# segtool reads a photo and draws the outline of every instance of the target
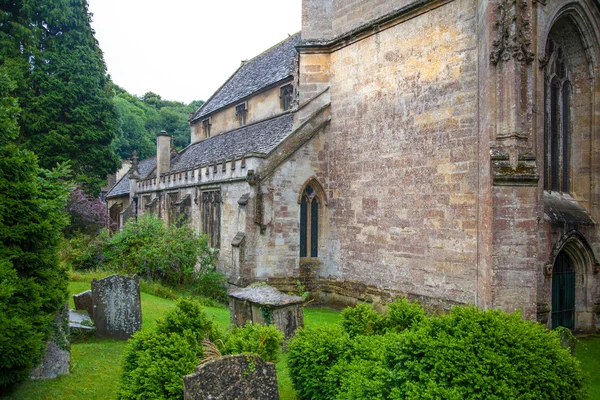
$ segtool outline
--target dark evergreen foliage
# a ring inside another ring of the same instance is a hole
[[[10,96],[15,86],[7,76],[4,66],[0,66],[0,390],[24,378],[41,359],[53,317],[66,300],[67,278],[66,271],[59,266],[57,258],[57,248],[61,235],[61,231],[68,222],[63,212],[69,185],[62,179],[68,171],[63,165],[52,171],[38,168],[37,158],[31,151],[22,149],[15,142],[19,132],[18,120],[19,110],[17,98]]]
[[[110,145],[116,134],[119,122],[112,98],[112,85],[107,75],[102,55],[92,30],[86,0],[1,0],[0,22],[0,64],[5,65],[10,76],[17,84],[16,93],[22,110],[20,122],[20,142],[39,156],[40,167],[51,168],[62,162],[71,162],[73,175],[89,192],[97,192],[104,182],[106,175],[115,171],[119,165],[118,157]]]

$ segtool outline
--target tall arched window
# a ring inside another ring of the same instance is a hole
[[[310,184],[304,189],[300,203],[300,257],[314,257],[318,257],[319,223],[319,214],[320,202],[315,189]]]
[[[545,68],[545,136],[544,140],[545,154],[544,177],[544,189],[548,191],[557,191],[565,193],[570,192],[570,147],[571,125],[571,85],[569,81],[567,62],[560,46],[550,37],[547,50],[548,62]]]

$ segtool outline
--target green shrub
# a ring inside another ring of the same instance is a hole
[[[277,329],[275,325],[269,325],[253,324],[249,322],[243,327],[234,327],[229,334],[225,341],[226,354],[254,353],[267,361],[277,363],[280,351],[280,345],[283,339],[283,333]]]
[[[249,325],[243,328],[234,329],[231,333],[222,332],[201,309],[199,301],[192,299],[181,298],[176,301],[176,307],[168,312],[163,319],[159,320],[153,329],[138,331],[130,340],[125,351],[119,385],[118,398],[123,399],[183,399],[183,376],[192,373],[203,355],[203,339],[208,338],[227,354],[244,353],[255,353],[269,361],[276,361],[283,334],[273,326]],[[224,341],[228,346],[223,348]]]
[[[559,334],[533,322],[523,320],[519,313],[507,314],[501,311],[481,311],[474,307],[455,307],[449,314],[440,316],[426,316],[422,308],[415,303],[400,300],[389,306],[387,314],[379,320],[369,306],[364,305],[344,311],[343,327],[320,328],[315,330],[301,330],[291,343],[288,359],[291,380],[301,399],[336,399],[340,400],[403,399],[586,399],[586,384],[579,364],[560,343]],[[368,327],[361,330],[361,322]]]
[[[424,320],[417,327],[400,336],[396,345],[389,348],[385,365],[393,372],[400,394],[406,399],[429,398],[449,398],[472,399],[476,398],[581,399],[586,397],[586,387],[579,364],[560,344],[558,335],[538,324],[523,320],[519,313],[507,314],[499,310],[481,311],[474,307],[454,307],[449,314]]]
[[[138,217],[137,221],[132,219],[127,222],[122,230],[116,233],[104,246],[103,251],[105,257],[104,262],[108,267],[130,275],[137,275],[152,280],[157,280],[169,285],[179,285],[199,279],[194,273],[196,264],[200,261],[201,271],[214,271],[215,254],[209,249],[206,235],[199,235],[186,225],[179,227],[172,225],[168,227],[153,214]]]
[[[125,350],[118,394],[120,399],[160,398],[169,399],[183,399],[183,376],[193,372],[203,352],[201,343],[202,339],[208,337],[214,340],[218,336],[218,332],[210,318],[202,311],[198,302],[191,299],[177,299],[175,308],[169,311],[164,318],[158,321],[155,329],[139,331],[133,336]]]
[[[396,299],[396,300],[387,306],[386,314],[384,316],[382,324],[385,331],[390,331],[401,332],[412,327],[413,325],[421,322],[425,317],[425,310],[415,301],[411,303],[405,298]]]
[[[70,269],[80,271],[93,270],[97,269],[102,265],[104,257],[102,253],[102,249],[109,237],[107,231],[103,230],[99,235],[93,236],[82,234],[78,234],[68,239],[64,239],[61,244],[60,252],[59,254],[62,262]]]
[[[349,336],[339,325],[328,325],[315,328],[299,329],[296,336],[289,342],[288,363],[291,381],[300,399],[327,400],[334,399],[339,389],[340,383],[339,374],[329,372],[339,361],[344,359],[345,353],[352,343]]]
[[[191,289],[192,294],[215,300],[222,303],[227,303],[228,298],[225,286],[224,286],[227,280],[227,276],[215,270],[213,266],[208,268],[204,267],[199,269],[188,281],[186,284],[186,288]]]
[[[139,331],[133,336],[124,353],[118,396],[119,399],[183,399],[183,376],[193,372],[198,360],[198,353],[202,350],[197,341],[197,337],[188,330],[183,335],[176,333],[165,333],[151,330],[149,331]]]
[[[352,337],[359,335],[373,335],[382,331],[384,322],[384,317],[372,308],[372,304],[361,303],[353,307],[348,307],[341,312],[342,321],[341,324],[345,332],[349,334]]]
[[[180,298],[175,301],[176,307],[168,312],[163,318],[157,321],[156,330],[162,333],[176,333],[182,335],[187,331],[189,331],[196,335],[200,341],[204,338],[208,338],[212,340],[219,338],[222,334],[217,327],[204,311],[201,310],[201,305],[197,300],[188,298]]]

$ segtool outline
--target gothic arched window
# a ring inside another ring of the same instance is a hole
[[[319,223],[319,199],[314,188],[309,184],[304,190],[300,203],[300,257],[318,257]]]
[[[548,45],[548,60],[545,70],[545,129],[544,146],[545,150],[544,181],[544,189],[548,191],[557,191],[565,193],[570,192],[570,147],[571,125],[571,93],[572,89],[568,74],[567,63],[560,47],[550,37]]]

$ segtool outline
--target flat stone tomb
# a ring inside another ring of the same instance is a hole
[[[303,327],[303,318],[302,307],[305,299],[301,297],[286,294],[273,287],[260,283],[256,283],[244,288],[237,288],[228,290],[230,312],[232,325],[243,326],[248,320],[253,323],[268,324],[275,324],[277,328],[283,332],[286,339],[292,337],[298,328]]]

